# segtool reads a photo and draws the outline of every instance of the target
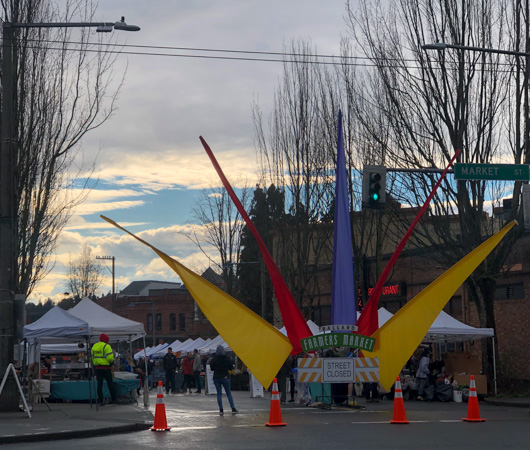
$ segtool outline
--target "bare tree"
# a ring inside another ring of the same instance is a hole
[[[112,67],[117,54],[99,49],[100,38],[93,39],[95,33],[89,29],[51,28],[14,29],[13,49],[16,90],[15,110],[17,182],[16,187],[16,206],[18,221],[18,259],[17,292],[29,296],[36,284],[52,269],[54,261],[52,256],[59,233],[66,224],[73,208],[85,200],[90,184],[91,167],[74,167],[83,136],[106,121],[112,114],[122,78],[118,78],[117,90],[111,90],[114,76]],[[23,0],[17,1],[1,0],[3,20],[14,23],[35,22],[92,22],[96,4],[89,0],[69,0],[58,4],[42,0]],[[72,186],[80,193],[73,194]]]
[[[396,0],[386,9],[379,4],[362,0],[356,12],[349,5],[348,14],[354,43],[373,65],[373,70],[367,70],[366,83],[356,91],[360,97],[377,106],[377,114],[383,115],[388,128],[388,138],[380,150],[396,167],[418,168],[446,166],[457,148],[462,151],[459,162],[476,162],[507,161],[528,163],[528,156],[520,149],[521,86],[520,76],[514,76],[513,61],[496,54],[464,51],[452,51],[427,53],[420,47],[426,43],[438,42],[487,48],[510,49],[515,45],[510,36],[521,38],[521,30],[506,28],[512,17],[522,14],[510,1],[463,2],[459,0]],[[487,218],[490,203],[498,204],[502,195],[510,186],[503,182],[455,181],[448,179],[442,186],[432,205],[432,218],[418,227],[415,237],[417,246],[431,245],[434,251],[431,255],[447,268],[474,248],[498,228],[498,222]],[[506,262],[515,238],[522,232],[522,225],[498,246],[468,280],[466,284],[478,310],[481,326],[496,328],[493,304],[496,281]],[[403,203],[414,205],[423,203],[435,181],[433,175],[418,174],[402,176],[392,193]],[[520,181],[512,187],[512,217],[520,216]],[[367,135],[376,137],[378,133],[371,123],[364,121],[363,128]],[[514,124],[519,136],[512,140]],[[491,372],[491,364],[486,364],[486,369]]]
[[[92,255],[92,249],[89,244],[85,244],[82,249],[80,256],[75,259],[70,261],[67,267],[67,288],[73,298],[80,299],[85,297],[94,298],[96,291],[102,283],[103,267]]]
[[[232,295],[237,294],[233,285],[234,277],[233,264],[239,263],[241,247],[241,234],[244,226],[244,222],[224,187],[212,187],[202,190],[199,200],[193,209],[193,215],[197,223],[201,224],[200,233],[197,229],[186,235],[190,240],[196,244],[223,276],[227,292]],[[248,187],[242,187],[239,199],[246,209],[250,202],[250,192]],[[204,247],[204,243],[212,246],[217,250],[219,259],[213,257]]]
[[[275,93],[274,108],[270,118],[269,130],[265,130],[259,105],[254,105],[253,110],[258,151],[258,162],[261,175],[260,184],[264,186],[274,185],[284,192],[287,216],[278,229],[276,244],[281,248],[274,250],[276,256],[282,255],[283,259],[277,262],[299,305],[309,309],[314,300],[307,298],[308,293],[318,291],[317,268],[325,252],[329,261],[329,250],[326,246],[330,235],[330,228],[318,226],[329,217],[333,202],[333,187],[331,174],[334,170],[332,154],[336,152],[336,144],[330,145],[332,141],[336,141],[336,118],[333,122],[335,126],[328,129],[324,127],[320,106],[320,94],[324,71],[319,67],[310,43],[300,42],[291,45],[289,62],[284,63],[283,76]]]

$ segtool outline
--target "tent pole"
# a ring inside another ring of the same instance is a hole
[[[150,405],[149,396],[149,391],[148,387],[146,390],[146,384],[144,380],[143,398],[144,402],[144,407],[148,407]],[[146,358],[147,356],[145,348],[146,348],[145,335],[145,333],[143,337],[144,358],[144,363],[146,362]],[[147,364],[146,367],[145,374],[146,380],[148,379],[147,374]]]
[[[92,356],[90,342],[89,337],[87,337],[87,345],[89,364],[89,374],[90,378],[89,382],[90,402],[90,406],[92,409],[92,394],[91,385],[94,389],[95,395],[95,401],[96,411],[98,411],[99,410],[98,405],[97,393],[96,388],[93,383],[94,383],[95,374]]]
[[[496,396],[497,394],[497,378],[496,365],[496,361],[495,352],[496,354],[495,347],[495,336],[492,336],[492,344],[493,356],[493,360],[494,380],[494,392]]]
[[[92,389],[91,385],[92,381],[92,377],[91,376],[88,382],[90,403],[90,407],[92,408]],[[85,340],[87,350],[87,352],[89,347],[88,344],[88,338],[87,336]],[[90,366],[88,372],[90,375]],[[87,358],[86,358],[87,360],[89,359]],[[88,354],[87,355],[88,357]]]

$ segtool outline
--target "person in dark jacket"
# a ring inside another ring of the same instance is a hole
[[[216,355],[210,360],[210,367],[213,372],[213,380],[217,393],[217,400],[219,407],[220,415],[223,416],[222,391],[223,386],[229,401],[233,414],[239,413],[234,404],[231,392],[230,385],[229,371],[233,369],[233,363],[225,354],[223,346],[219,345],[216,350]]]
[[[168,353],[164,356],[163,361],[163,367],[165,371],[166,381],[166,394],[169,394],[170,390],[174,394],[176,393],[175,378],[175,374],[177,367],[178,369],[179,364],[178,360],[173,352],[171,347],[168,348]]]

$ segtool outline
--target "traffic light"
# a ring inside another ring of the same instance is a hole
[[[362,198],[363,208],[376,209],[383,209],[385,204],[386,196],[385,190],[386,186],[386,169],[384,166],[376,165],[364,165],[363,175]]]

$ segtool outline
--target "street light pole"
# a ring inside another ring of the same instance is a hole
[[[111,309],[114,314],[115,311],[116,304],[115,291],[115,257],[113,256],[96,256],[96,259],[101,260],[112,260],[112,294]]]
[[[470,46],[453,44],[448,44],[439,42],[432,44],[426,44],[422,46],[422,50],[436,50],[443,51],[447,49],[452,49],[461,50],[484,53],[510,55],[518,57],[524,57],[525,59],[524,87],[525,91],[524,100],[524,142],[525,158],[530,158],[530,103],[529,96],[530,64],[530,52],[526,52],[507,50]]]
[[[2,72],[1,76],[2,96],[2,103],[0,157],[0,376],[2,376],[8,366],[13,360],[13,352],[17,319],[15,315],[15,309],[16,279],[18,275],[17,264],[18,256],[17,252],[18,242],[17,217],[18,193],[16,189],[17,184],[15,179],[16,173],[17,154],[15,130],[14,126],[16,114],[14,100],[17,94],[14,82],[14,60],[13,56],[14,29],[37,28],[87,28],[94,27],[100,32],[110,32],[114,29],[126,31],[139,31],[140,27],[133,25],[127,25],[123,17],[118,22],[109,22],[41,23],[17,23],[3,22],[2,27]],[[0,410],[7,410],[14,411],[18,410],[18,392],[10,384],[15,380],[9,380],[10,388],[4,390],[0,399]]]

